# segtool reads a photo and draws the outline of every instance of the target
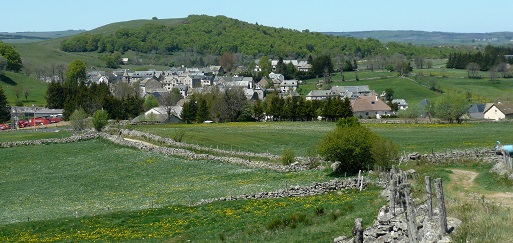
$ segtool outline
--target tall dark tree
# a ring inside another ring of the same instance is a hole
[[[5,122],[10,121],[11,117],[11,109],[7,101],[7,99],[4,93],[4,91],[2,87],[0,87],[0,123],[4,123]]]
[[[201,96],[198,100],[197,110],[196,115],[196,122],[198,123],[202,123],[207,120],[209,119],[209,111],[207,101],[202,97]]]
[[[48,86],[46,93],[45,98],[47,102],[47,107],[51,109],[63,109],[64,107],[64,103],[66,98],[64,93],[64,89],[61,83],[56,82],[52,81]]]
[[[326,55],[322,55],[313,60],[312,69],[313,73],[317,76],[322,76],[325,72],[330,73],[330,74],[334,72],[334,67],[330,56]]]

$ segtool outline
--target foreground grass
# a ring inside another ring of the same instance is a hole
[[[510,242],[513,237],[513,232],[511,232],[511,227],[513,220],[513,211],[510,207],[500,206],[484,196],[480,198],[481,193],[508,192],[513,193],[513,182],[488,172],[492,165],[478,161],[466,161],[459,164],[435,165],[422,165],[410,166],[416,169],[420,176],[415,186],[417,195],[422,198],[424,193],[423,184],[424,176],[429,174],[433,178],[442,178],[444,185],[444,190],[448,215],[459,219],[464,222],[451,237],[456,242]],[[476,185],[463,195],[460,191],[461,189],[451,185],[457,182],[450,181],[451,168],[475,171],[480,173],[475,181]]]
[[[222,163],[215,161],[192,161],[115,145],[102,139],[67,144],[61,144],[7,148],[1,149],[2,156],[0,162],[0,185],[2,189],[0,217],[0,224],[31,220],[40,220],[102,214],[111,211],[125,211],[172,205],[187,205],[205,199],[283,189],[287,185],[307,185],[332,179],[323,171],[309,171],[289,173],[283,173]]]
[[[147,240],[159,242],[165,239],[173,241],[179,241],[216,242],[220,241],[243,242],[255,242],[259,241],[272,242],[312,242],[316,241],[325,242],[331,242],[336,236],[345,235],[350,236],[354,218],[362,217],[366,226],[370,225],[374,219],[378,209],[384,202],[379,196],[380,188],[371,188],[363,192],[355,191],[347,191],[313,196],[258,200],[247,200],[215,203],[193,207],[181,206],[168,206],[156,209],[149,209],[130,212],[109,213],[100,216],[62,219],[34,222],[29,222],[0,226],[0,239],[7,241],[38,242],[69,241],[130,241]],[[289,220],[284,225],[283,220]]]

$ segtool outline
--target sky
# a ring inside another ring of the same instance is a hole
[[[13,0],[3,4],[3,10],[0,16],[0,32],[47,31],[75,30],[79,29],[90,30],[111,23],[139,19],[150,19],[154,17],[161,19],[186,17],[192,14],[221,15],[247,22],[268,26],[319,32],[334,32],[384,30],[412,30],[469,33],[479,33],[505,31],[513,31],[513,0],[433,0],[429,1],[409,0],[335,0],[331,1],[325,0],[257,0],[253,1],[211,0],[169,0],[165,1],[115,0]]]

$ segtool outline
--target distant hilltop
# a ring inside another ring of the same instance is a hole
[[[424,45],[476,45],[481,44],[485,45],[490,44],[502,44],[513,43],[513,32],[502,32],[480,33],[465,33],[443,32],[434,31],[434,32],[425,31],[403,30],[379,30],[375,31],[366,31],[344,32],[324,32],[324,34],[349,37],[362,38],[370,38],[378,40],[382,42],[391,42],[408,43]]]
[[[64,31],[56,31],[34,32],[30,31],[18,32],[0,32],[0,41],[7,43],[23,43],[34,42],[64,37],[76,35],[87,31],[85,30],[66,30]]]

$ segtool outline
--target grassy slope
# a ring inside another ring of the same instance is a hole
[[[385,72],[369,72],[366,71],[357,73],[361,81],[355,81],[355,72],[346,72],[344,75],[347,82],[342,82],[341,79],[340,74],[335,74],[332,78],[332,86],[346,86],[369,85],[370,89],[375,91],[379,94],[388,88],[392,88],[394,91],[394,97],[397,98],[406,99],[407,102],[412,105],[416,104],[425,98],[430,99],[438,97],[440,94],[432,91],[418,84],[407,79],[396,77],[395,73]],[[316,89],[315,85],[318,79],[305,80],[306,85],[300,85],[300,93],[306,95],[311,89]],[[372,79],[370,80],[362,80],[364,79]]]
[[[108,34],[115,33],[117,30],[125,28],[132,29],[139,28],[149,23],[156,23],[164,25],[168,25],[172,26],[173,25],[181,24],[187,19],[183,18],[177,18],[173,19],[168,19],[146,20],[143,19],[127,21],[108,24],[92,30],[87,32],[87,33],[94,34]]]
[[[44,97],[47,89],[47,84],[41,81],[25,75],[21,73],[16,73],[7,71],[3,76],[0,76],[1,81],[0,85],[3,89],[6,96],[11,106],[15,104],[16,98],[14,88],[16,86],[20,86],[24,89],[29,89],[29,94],[28,99],[26,102],[23,92],[20,96],[20,100],[22,100],[27,107],[33,104],[40,105],[46,105],[46,101]]]
[[[101,214],[106,213],[107,209],[118,211],[123,210],[134,210],[175,204],[186,205],[189,201],[196,202],[203,199],[282,189],[286,185],[309,185],[313,182],[332,179],[321,171],[310,171],[294,173],[282,173],[227,164],[211,161],[190,161],[137,150],[114,145],[102,140],[93,140],[79,143],[9,148],[2,149],[2,158],[0,162],[0,188],[3,188],[0,203],[4,209],[0,211],[0,224],[21,221],[28,219],[39,220]]]

